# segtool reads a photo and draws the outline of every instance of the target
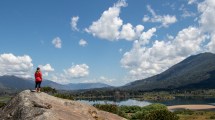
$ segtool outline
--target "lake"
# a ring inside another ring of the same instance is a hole
[[[145,106],[149,105],[153,103],[159,103],[164,104],[168,106],[174,105],[178,105],[193,104],[206,104],[215,105],[215,98],[198,97],[177,97],[173,100],[159,101],[145,101],[147,100],[141,101],[133,99],[106,99],[94,100],[96,99],[92,100],[93,99],[89,100],[90,99],[86,100],[77,100],[88,104],[94,105],[92,104],[114,104],[118,105],[122,106],[120,105],[133,106],[133,105],[140,106]]]

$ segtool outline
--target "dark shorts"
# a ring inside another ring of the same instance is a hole
[[[35,82],[35,88],[41,88],[41,83],[42,81],[38,82]]]

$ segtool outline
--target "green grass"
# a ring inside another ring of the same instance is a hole
[[[0,108],[4,106],[11,98],[10,96],[1,96],[0,99]]]
[[[178,115],[176,116],[179,116],[180,119],[178,120],[215,120],[215,111],[199,111],[185,110],[180,110],[173,112]]]
[[[4,103],[8,102],[11,98],[10,96],[1,96],[0,98],[0,102]]]

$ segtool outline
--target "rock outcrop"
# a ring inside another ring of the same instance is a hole
[[[0,111],[0,119],[3,120],[127,120],[123,118],[114,114],[99,110],[94,107],[77,101],[73,101],[54,97],[42,92],[42,93],[31,92],[30,90],[25,90],[17,95],[3,107]]]

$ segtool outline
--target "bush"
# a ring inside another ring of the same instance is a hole
[[[149,114],[154,111],[159,110],[167,110],[168,111],[166,106],[162,104],[152,104],[141,108],[140,110],[135,113],[131,115],[130,119],[133,120],[137,120],[135,119],[141,120],[145,120],[145,116]]]
[[[150,112],[144,111],[139,111],[131,115],[130,119],[133,120],[143,120],[145,116],[146,115]]]
[[[54,89],[56,88],[46,87],[42,87],[41,90],[43,92],[55,94],[53,93],[57,93],[58,92]]]
[[[102,110],[113,113],[117,114],[118,113],[118,109],[117,105],[111,104],[96,104],[93,106],[101,110]]]
[[[134,106],[119,106],[111,104],[96,104],[93,106],[101,110],[113,113],[128,119],[131,120],[178,120],[178,117],[173,113],[169,111],[168,111],[166,106],[162,104],[152,104],[144,107]],[[159,118],[160,117],[162,118]]]
[[[167,110],[154,110],[156,111],[152,111],[144,117],[144,120],[178,120],[179,118],[177,115]]]
[[[150,111],[159,110],[167,110],[167,107],[165,105],[156,103],[157,104],[153,104],[143,107],[142,106],[142,110]]]
[[[122,110],[120,110],[120,107],[116,105],[112,104],[94,104],[93,106],[101,110],[113,113],[125,118],[128,118],[127,114]]]
[[[141,107],[137,106],[120,106],[119,109],[120,111],[124,111],[126,113],[135,113],[139,111],[141,111]]]
[[[74,100],[73,96],[66,94],[62,94],[58,93],[53,95],[56,97],[57,97],[65,99]]]
[[[211,118],[209,119],[215,119],[215,115],[213,115],[209,117]]]
[[[0,102],[0,108],[4,106],[5,105],[7,104],[5,103]]]

